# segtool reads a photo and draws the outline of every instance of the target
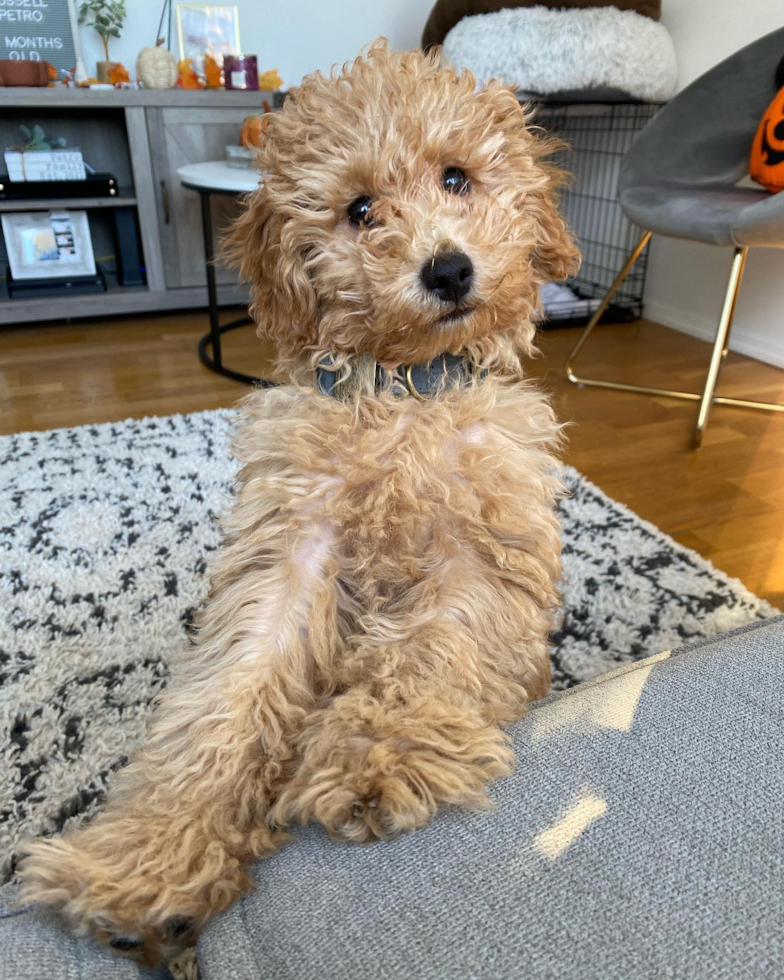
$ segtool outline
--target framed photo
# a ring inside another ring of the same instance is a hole
[[[81,61],[80,39],[77,9],[78,0],[47,0],[43,2],[31,2],[3,0],[0,5],[4,30],[0,34],[0,60],[17,60],[48,61],[58,71],[72,71]],[[14,7],[36,8],[23,11],[7,10]]]
[[[178,4],[176,9],[180,59],[192,59],[195,70],[199,71],[203,65],[205,55],[209,53],[222,66],[224,56],[228,54],[237,54],[241,52],[237,6],[229,5],[204,5]]]
[[[96,274],[96,268],[86,210],[53,212],[6,213],[2,215],[2,229],[12,277],[16,279],[59,278]]]

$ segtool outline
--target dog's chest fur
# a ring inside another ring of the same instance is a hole
[[[237,448],[241,457],[254,456],[240,479],[258,481],[258,492],[275,496],[300,526],[317,521],[328,533],[346,600],[368,612],[403,613],[426,599],[429,586],[442,587],[444,578],[468,567],[524,584],[531,575],[546,589],[557,570],[558,532],[553,506],[560,486],[550,446],[557,436],[557,425],[543,395],[526,385],[504,386],[491,379],[486,384],[448,393],[430,402],[366,397],[351,406],[317,395],[280,389],[251,396],[246,405],[254,419]],[[550,544],[542,549],[543,534]]]

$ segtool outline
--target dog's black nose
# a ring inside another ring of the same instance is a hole
[[[471,289],[473,272],[473,265],[470,258],[463,252],[455,251],[441,254],[427,261],[421,269],[421,279],[426,289],[434,293],[441,299],[447,302],[456,303],[465,297]]]

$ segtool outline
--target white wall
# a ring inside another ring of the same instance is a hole
[[[286,88],[298,83],[303,75],[317,68],[327,70],[335,63],[350,60],[365,45],[379,35],[387,36],[395,48],[417,47],[431,4],[430,0],[286,0],[232,0],[238,6],[241,41],[244,52],[258,55],[260,70],[278,68]],[[153,44],[164,0],[127,0],[128,15],[122,37],[110,41],[110,57],[125,64],[133,76],[136,57],[142,47]],[[94,29],[83,27],[79,33],[87,72],[94,73],[96,60],[103,60],[102,45]],[[176,53],[176,30],[174,17],[172,50]]]
[[[645,314],[649,318],[708,340],[714,336],[730,266],[731,250],[655,237],[652,242],[645,298]],[[664,0],[662,20],[672,35],[679,62],[679,87],[683,88],[708,69],[751,41],[784,25],[784,4],[771,0]],[[736,311],[731,343],[733,349],[784,368],[784,250],[751,248]]]

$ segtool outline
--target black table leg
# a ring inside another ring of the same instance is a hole
[[[207,189],[193,188],[200,192],[209,311],[210,331],[201,338],[198,347],[200,360],[205,366],[221,375],[243,383],[268,386],[274,383],[224,367],[222,360],[221,336],[228,331],[254,323],[251,317],[245,316],[222,325],[220,323],[214,260],[214,244],[210,203],[211,192]],[[208,354],[208,347],[213,351]]]
[[[222,368],[221,338],[217,297],[217,289],[214,262],[214,245],[211,212],[211,197],[209,193],[201,190],[200,194],[205,258],[205,265],[208,295],[210,330],[213,360],[212,367],[219,372]]]

